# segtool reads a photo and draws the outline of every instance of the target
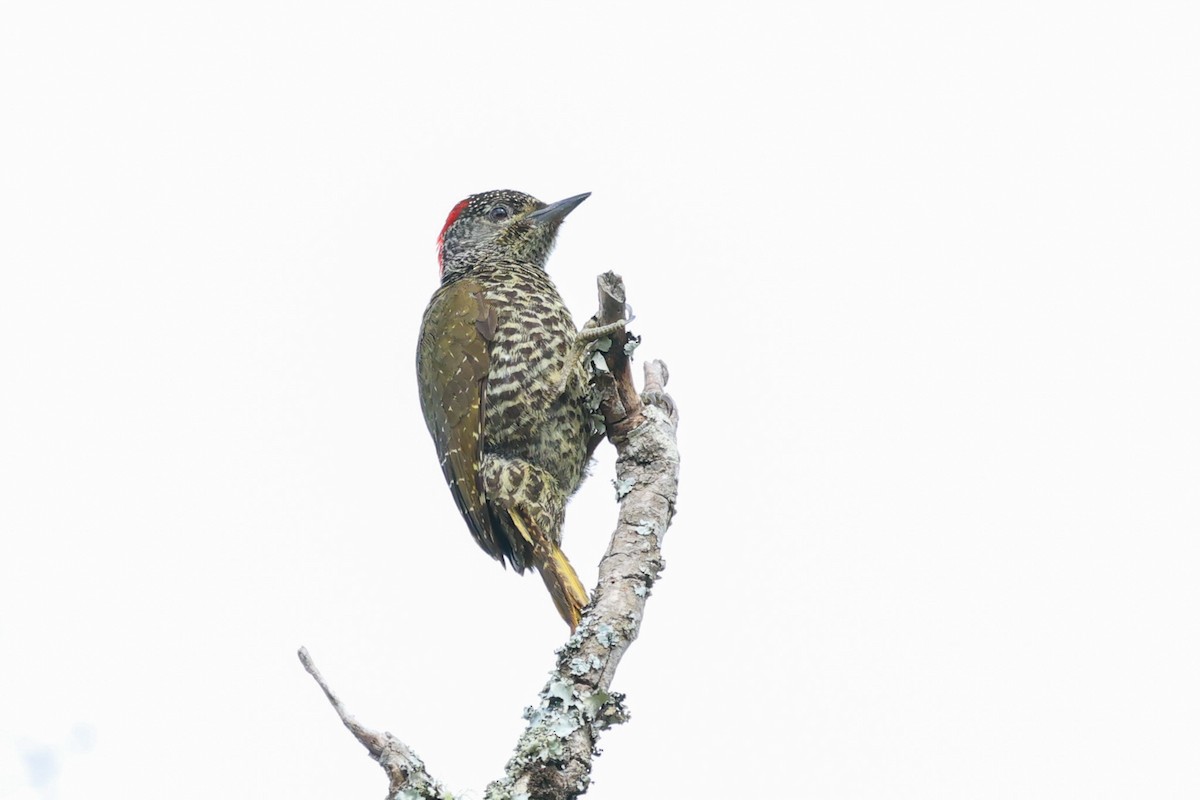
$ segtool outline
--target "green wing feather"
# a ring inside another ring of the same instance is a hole
[[[494,558],[503,562],[505,549],[493,527],[480,490],[479,473],[482,450],[485,388],[490,363],[489,348],[496,329],[496,310],[485,301],[482,287],[473,281],[461,280],[444,286],[434,295],[423,319],[417,357],[418,382],[423,413],[436,447],[443,471],[459,510],[482,549]]]

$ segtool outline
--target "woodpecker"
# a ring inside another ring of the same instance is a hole
[[[522,574],[529,566],[538,570],[560,615],[574,631],[589,596],[560,546],[567,499],[578,489],[599,436],[593,435],[587,402],[590,389],[585,361],[588,342],[613,332],[591,325],[579,331],[545,268],[562,220],[591,194],[586,192],[548,205],[526,194],[508,189],[472,195],[453,207],[436,242],[441,280],[424,313],[416,356],[420,401],[445,477],[458,508],[477,544],[492,557]]]

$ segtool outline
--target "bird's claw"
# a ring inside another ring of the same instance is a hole
[[[578,336],[578,340],[583,343],[589,343],[610,335],[625,328],[629,320],[624,319],[602,326],[595,325],[594,317],[580,332]]]

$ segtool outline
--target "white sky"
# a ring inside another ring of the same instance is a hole
[[[419,316],[437,280],[433,241],[450,206],[472,191],[516,187],[548,200],[593,191],[564,228],[550,269],[580,319],[594,308],[594,274],[612,267],[626,276],[645,355],[667,359],[683,417],[680,511],[666,541],[668,567],[614,687],[628,694],[632,723],[605,735],[590,797],[1009,798],[1198,797],[1200,391],[1200,122],[1198,24],[1189,3],[627,4],[236,3],[8,3],[0,16],[0,795],[9,800],[170,797],[380,798],[385,777],[343,729],[293,654],[302,643],[363,723],[401,735],[454,790],[475,792],[499,774],[565,631],[536,578],[517,579],[478,552],[446,491],[417,406],[412,361]],[[569,511],[566,549],[588,581],[614,521],[609,452]]]

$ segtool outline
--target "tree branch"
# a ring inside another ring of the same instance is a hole
[[[408,746],[388,732],[381,734],[364,727],[350,715],[328,685],[312,660],[306,648],[300,647],[298,655],[305,669],[317,682],[343,723],[387,773],[389,781],[389,797],[398,800],[445,800],[452,797],[427,772],[422,761]]]
[[[638,341],[625,327],[596,345],[603,354],[604,369],[596,365],[595,381],[608,437],[617,449],[615,486],[620,505],[617,526],[599,568],[599,580],[578,628],[556,654],[556,667],[534,706],[526,710],[527,728],[519,740],[502,778],[488,786],[486,800],[572,800],[587,791],[600,732],[627,719],[622,695],[608,691],[621,659],[638,634],[647,598],[664,565],[661,553],[662,540],[673,516],[678,488],[679,457],[676,443],[677,409],[664,390],[668,372],[661,360],[645,363],[645,392],[639,397],[633,382],[629,358]],[[451,796],[428,775],[420,758],[394,736],[366,730],[345,712],[302,647],[299,656],[350,731],[389,774],[389,800],[445,799]],[[598,277],[600,308],[594,320],[600,327],[624,320],[626,306],[623,279],[611,272]]]

